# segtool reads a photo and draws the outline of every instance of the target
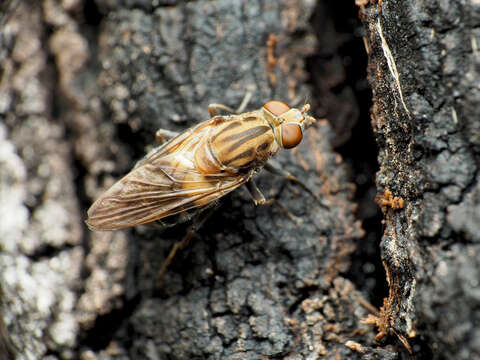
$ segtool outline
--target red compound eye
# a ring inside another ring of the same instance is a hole
[[[274,116],[279,116],[291,109],[290,108],[287,104],[281,101],[275,100],[267,102],[264,106],[264,108],[271,112]]]
[[[289,149],[297,146],[301,141],[303,137],[302,130],[301,128],[298,124],[290,123],[281,126],[281,132],[282,142],[283,148]]]

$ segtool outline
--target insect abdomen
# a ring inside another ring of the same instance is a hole
[[[275,142],[273,133],[271,128],[265,120],[254,113],[247,113],[244,117],[239,117],[222,125],[210,139],[210,146],[214,155],[222,166],[232,169],[250,168],[256,166],[263,165],[271,155],[271,149]]]

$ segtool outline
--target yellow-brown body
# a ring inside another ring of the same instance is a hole
[[[291,109],[284,103],[277,101],[270,101],[261,109],[239,115],[223,116],[215,116],[181,133],[149,154],[129,173],[115,184],[94,203],[89,210],[87,223],[91,229],[110,230],[147,223],[196,208],[201,209],[250,180],[254,173],[260,170],[272,155],[278,151],[279,147],[290,148],[295,146],[301,141],[303,128],[315,120],[305,114],[308,109],[306,104],[302,110]]]
[[[217,116],[211,119],[212,123],[217,124],[211,127],[209,136],[204,137],[195,151],[196,166],[201,173],[212,174],[224,171],[234,174],[241,172],[249,171],[255,168],[262,167],[268,159],[278,151],[278,145],[276,144],[273,132],[267,121],[259,114],[259,111],[255,111],[236,116],[231,116],[227,117]]]

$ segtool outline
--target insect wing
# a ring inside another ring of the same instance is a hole
[[[100,230],[113,230],[147,223],[194,208],[203,207],[243,184],[250,178],[250,174],[234,175],[226,173],[210,174],[202,174],[195,168],[194,154],[195,150],[205,136],[209,135],[210,127],[207,121],[187,130],[165,144],[114,185],[95,202],[88,211],[88,218],[87,223],[90,228]]]

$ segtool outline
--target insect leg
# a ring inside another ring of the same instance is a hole
[[[245,95],[245,96],[242,101],[238,108],[237,107],[236,113],[238,114],[243,112],[250,101],[252,96],[252,92],[250,91],[248,91]]]
[[[264,205],[267,201],[264,196],[258,188],[253,179],[250,179],[246,184],[246,186],[252,198],[255,205]]]
[[[287,171],[278,166],[279,165],[271,160],[264,167],[264,169],[275,175],[282,176],[282,177],[291,181],[298,185],[311,195],[319,204],[325,207],[315,193],[311,190],[302,182],[297,178],[291,174]]]
[[[179,133],[177,132],[164,129],[158,129],[155,135],[157,141],[160,145],[169,140],[177,136]]]
[[[287,210],[278,200],[274,199],[270,199],[270,200],[265,201],[264,205],[276,205],[280,210],[288,219],[292,221],[298,226],[302,225],[303,221],[304,220],[294,215]]]
[[[141,165],[146,161],[157,151],[161,148],[164,143],[177,136],[179,134],[178,132],[162,129],[158,129],[155,135],[157,141],[160,145],[153,149],[144,156],[144,157],[135,163],[134,169]]]
[[[214,212],[218,206],[218,203],[214,202],[212,205],[208,206],[202,211],[193,217],[192,223],[188,229],[186,234],[181,241],[175,243],[172,248],[167,258],[162,265],[157,277],[157,283],[159,287],[161,285],[162,279],[166,272],[169,266],[173,261],[178,251],[185,249],[190,243],[193,236],[201,227],[206,221]]]
[[[256,206],[257,205],[275,205],[279,207],[279,208],[284,214],[287,217],[292,221],[298,226],[302,224],[303,220],[299,218],[290,213],[278,200],[274,199],[266,200],[264,196],[258,188],[252,178],[245,184]]]
[[[211,117],[218,115],[217,110],[221,110],[226,112],[229,113],[238,114],[243,112],[248,104],[252,96],[252,92],[247,92],[237,110],[235,110],[225,105],[215,103],[211,104],[209,104],[208,109],[209,112]]]
[[[235,113],[235,110],[225,105],[214,103],[208,105],[208,110],[211,117],[218,115],[217,110],[221,110],[226,112],[229,113]]]

